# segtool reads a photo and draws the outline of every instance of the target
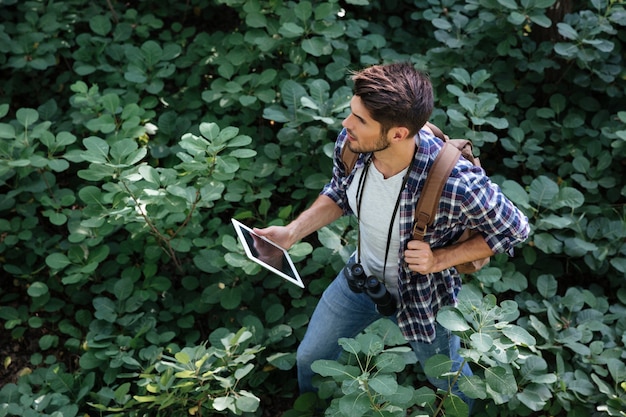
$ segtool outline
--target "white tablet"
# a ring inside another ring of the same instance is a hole
[[[248,258],[278,275],[304,289],[304,285],[287,251],[283,248],[264,237],[254,233],[253,230],[235,219],[231,219],[232,222],[240,241]]]

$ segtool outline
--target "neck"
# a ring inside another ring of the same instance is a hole
[[[416,144],[414,138],[407,139],[400,142],[395,142],[385,149],[381,151],[374,152],[373,158],[373,162],[378,170],[386,178],[392,177],[402,171],[409,166],[414,157]]]

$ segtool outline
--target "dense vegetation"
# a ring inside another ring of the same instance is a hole
[[[233,216],[253,226],[287,222],[313,200],[330,175],[332,146],[351,93],[347,71],[376,63],[405,60],[430,73],[436,91],[437,107],[432,120],[451,136],[472,138],[487,171],[532,221],[532,236],[512,258],[497,255],[488,267],[467,278],[461,305],[441,312],[439,322],[463,336],[475,378],[459,381],[468,395],[477,398],[477,416],[625,416],[626,402],[626,105],[626,2],[622,0],[417,0],[366,1],[196,0],[161,2],[1,0],[0,33],[0,292],[1,416],[165,416],[229,414],[284,416],[311,415],[316,407],[326,408],[329,416],[377,416],[432,415],[439,406],[450,417],[467,413],[457,399],[424,385],[424,373],[446,374],[447,360],[435,356],[423,370],[411,361],[404,342],[386,320],[377,323],[357,338],[340,341],[346,353],[339,361],[319,361],[320,397],[298,397],[294,370],[295,350],[320,295],[354,247],[353,224],[344,218],[292,249],[307,286],[303,291],[246,260],[229,223]]]

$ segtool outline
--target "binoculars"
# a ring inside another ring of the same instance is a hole
[[[378,312],[382,315],[389,316],[395,314],[397,308],[395,299],[387,290],[384,284],[375,277],[367,277],[361,264],[356,263],[351,265],[347,265],[344,269],[344,274],[351,290],[356,293],[360,293],[365,292],[375,304]]]

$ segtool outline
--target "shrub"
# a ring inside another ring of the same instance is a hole
[[[77,415],[125,404],[135,395],[145,395],[137,381],[164,370],[161,359],[182,352],[201,355],[221,349],[212,335],[249,331],[251,346],[262,346],[246,379],[251,396],[262,400],[256,412],[247,404],[229,411],[279,414],[287,406],[278,404],[295,396],[294,353],[319,296],[354,247],[353,224],[345,218],[295,246],[292,251],[308,287],[304,290],[286,284],[246,259],[228,222],[233,216],[253,226],[287,222],[313,200],[330,175],[332,144],[351,95],[345,72],[374,63],[407,60],[430,74],[438,98],[433,120],[452,136],[472,138],[490,175],[532,220],[532,236],[513,259],[497,256],[490,267],[467,279],[476,286],[471,300],[498,309],[507,299],[516,301],[519,317],[502,321],[527,331],[539,344],[531,354],[546,361],[545,379],[556,374],[557,382],[529,383],[513,370],[520,393],[505,398],[484,397],[487,404],[505,403],[510,416],[544,412],[563,415],[594,412],[617,415],[624,402],[623,372],[616,360],[623,356],[624,275],[626,268],[626,189],[622,173],[626,153],[624,44],[626,20],[623,1],[485,0],[433,2],[429,0],[293,2],[226,0],[192,0],[177,4],[107,2],[100,4],[4,0],[0,28],[0,263],[6,278],[0,293],[0,313],[6,345],[0,415]],[[471,333],[484,334],[466,310],[456,312],[468,320],[468,359],[482,367],[486,346],[472,345]],[[408,368],[397,376],[399,385],[413,383]],[[510,345],[505,352],[531,348]]]

